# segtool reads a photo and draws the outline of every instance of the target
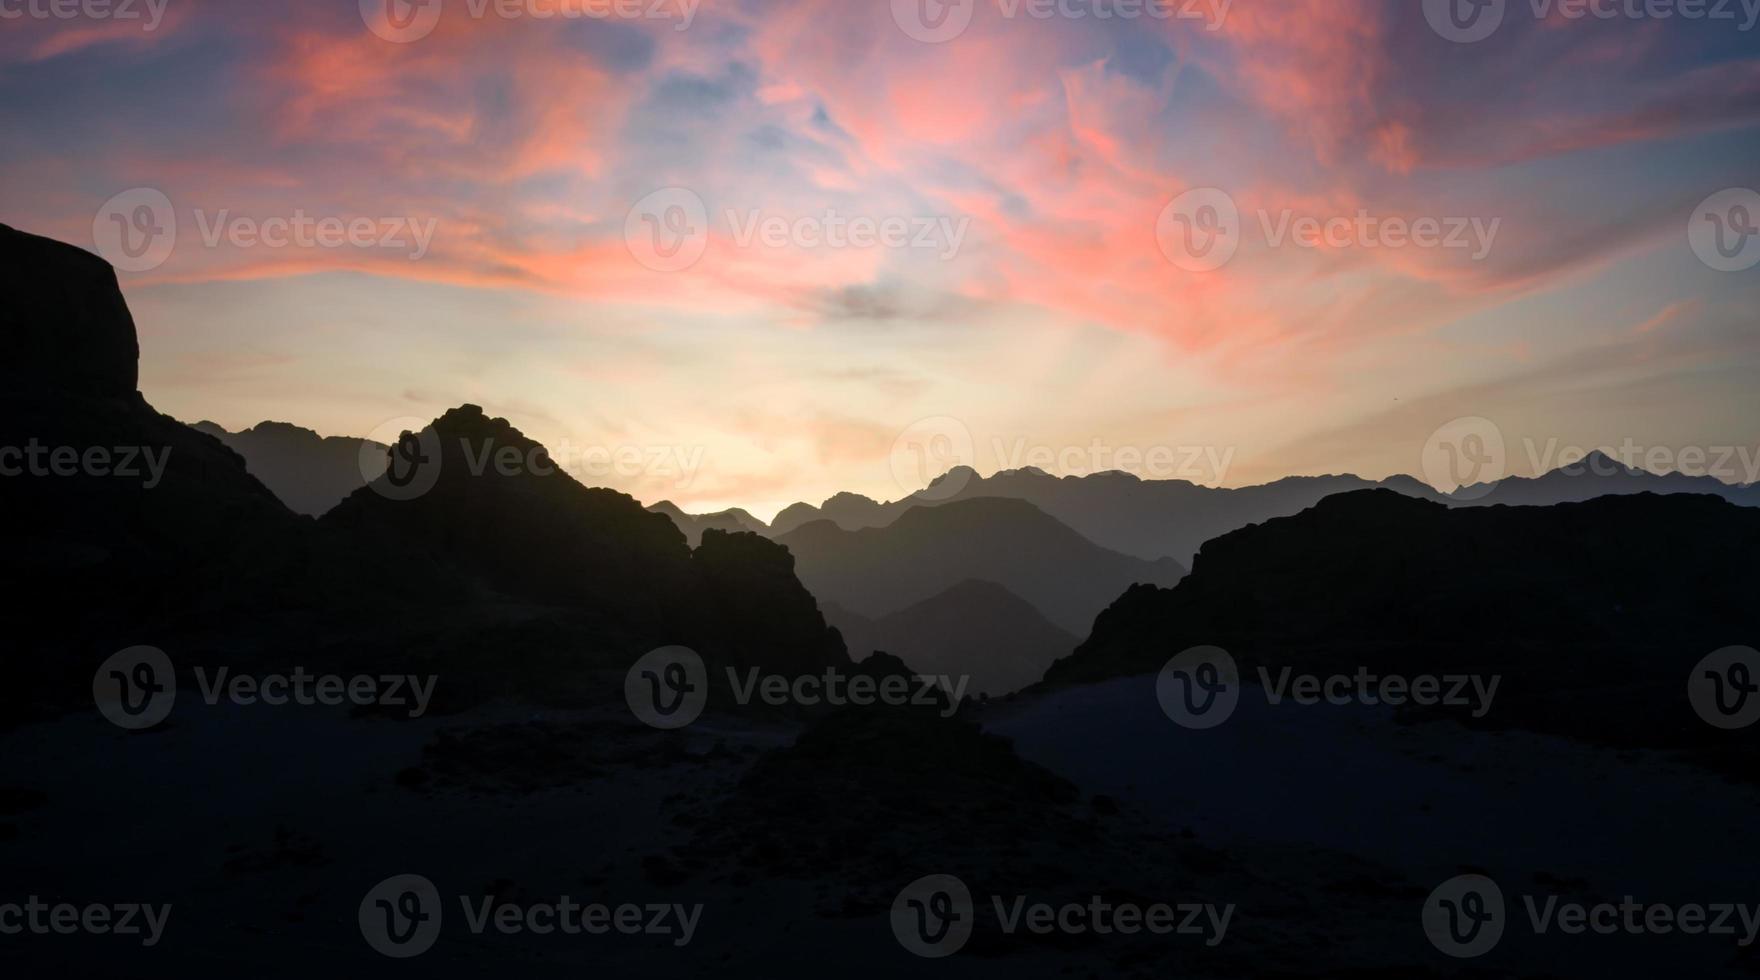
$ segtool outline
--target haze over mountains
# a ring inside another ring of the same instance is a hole
[[[344,498],[383,472],[386,446],[368,440],[339,437],[321,437],[317,432],[287,423],[267,421],[233,434],[212,421],[200,421],[190,427],[216,438],[243,457],[248,472],[264,484],[294,512],[314,517],[321,516]],[[364,459],[378,458],[370,468],[363,465]],[[363,449],[370,450],[363,458]]]
[[[821,603],[828,622],[842,632],[853,659],[860,660],[878,650],[894,654],[918,674],[970,678],[970,693],[995,696],[1011,693],[1038,682],[1053,662],[1071,653],[1080,638],[1048,621],[1031,603],[996,583],[971,578],[918,603],[877,618],[866,617],[830,602]]]

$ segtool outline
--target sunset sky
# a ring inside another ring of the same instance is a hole
[[[1431,433],[1461,416],[1492,419],[1509,445],[1510,472],[1531,470],[1530,446],[1760,446],[1760,267],[1724,272],[1702,258],[1688,232],[1714,194],[1760,186],[1760,30],[1737,1],[1731,19],[1568,16],[1511,0],[1496,31],[1478,42],[1447,39],[1412,0],[1178,0],[1170,17],[1123,16],[1106,0],[1064,0],[1064,14],[1021,0],[979,0],[959,35],[931,44],[905,0],[645,0],[604,17],[540,16],[567,1],[409,8],[403,30],[357,0],[154,0],[158,21],[31,15],[50,0],[0,0],[0,222],[102,251],[119,193],[161,192],[176,218],[175,246],[153,268],[119,273],[142,336],[141,390],[161,412],[239,429],[269,418],[351,436],[474,401],[548,445],[700,460],[590,480],[697,511],[742,505],[760,515],[846,489],[891,499],[911,490],[896,449],[924,431],[968,442],[982,472],[1027,461],[1014,451],[1044,446],[1072,473],[1102,453],[1163,447],[1206,473],[1161,473],[1234,486],[1312,472],[1415,473]],[[1215,189],[1239,210],[1238,250],[1218,269],[1181,261],[1164,209],[1193,189]],[[371,241],[268,245],[218,224],[299,217],[371,224]],[[1460,248],[1365,239],[1360,218],[1466,227]],[[835,245],[811,234],[825,218],[910,228],[902,244]],[[1300,218],[1349,219],[1345,238],[1320,243],[1274,233]],[[687,251],[665,258],[654,236],[678,236]]]

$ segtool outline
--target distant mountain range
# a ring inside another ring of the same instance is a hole
[[[847,531],[828,520],[808,524],[775,539],[793,552],[802,581],[820,598],[867,617],[881,617],[929,599],[971,578],[996,583],[1028,602],[1060,629],[1085,636],[1095,615],[1122,590],[1133,583],[1174,584],[1186,573],[1184,567],[1170,559],[1149,561],[1102,548],[1026,501],[980,497],[934,507],[912,508],[886,527]]]
[[[1710,476],[1695,476],[1679,473],[1657,474],[1623,464],[1602,452],[1594,451],[1583,458],[1533,478],[1511,477],[1495,482],[1462,487],[1450,499],[1461,504],[1479,506],[1549,506],[1554,504],[1581,502],[1603,496],[1644,493],[1667,494],[1705,494],[1717,496],[1741,506],[1760,506],[1760,485],[1732,485]]]
[[[214,437],[244,457],[247,471],[263,483],[294,512],[315,517],[322,515],[355,490],[384,472],[387,446],[367,440],[338,437],[322,437],[314,431],[283,422],[266,421],[235,434],[210,421],[200,421],[190,427]],[[376,459],[371,469],[363,468],[363,459]],[[363,447],[372,451],[363,457]]]
[[[895,654],[916,674],[970,677],[970,694],[1004,695],[1038,682],[1052,662],[1069,654],[1078,645],[1079,637],[1052,624],[1033,605],[998,584],[973,579],[958,583],[948,590],[903,609],[875,619],[852,612],[830,602],[823,605],[827,620],[841,631],[853,658],[859,660],[878,650]]]
[[[770,529],[761,521],[742,509],[735,509],[704,515],[688,515],[670,501],[663,501],[646,508],[652,512],[667,516],[686,536],[688,541],[693,547],[700,542],[705,531],[713,529],[732,533],[747,532],[770,536]]]

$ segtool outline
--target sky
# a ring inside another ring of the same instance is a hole
[[[277,419],[333,435],[388,437],[467,401],[508,419],[587,481],[699,512],[740,505],[759,515],[845,490],[893,500],[956,461],[986,472],[1032,464],[1063,476],[1111,469],[1227,487],[1318,473],[1413,474],[1442,486],[1467,480],[1459,458],[1523,476],[1600,446],[1653,469],[1705,469],[1742,484],[1760,471],[1760,1],[1603,0],[1332,0],[389,0],[0,0],[0,222],[91,248],[115,262],[142,339],[141,389],[161,412],[238,429]]]

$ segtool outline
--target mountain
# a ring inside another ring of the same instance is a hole
[[[793,574],[793,559],[783,548],[756,535],[706,531],[694,553],[667,515],[648,511],[626,493],[585,487],[552,462],[547,452],[504,419],[488,417],[479,406],[467,405],[446,412],[420,434],[408,433],[390,451],[389,469],[324,515],[319,524],[367,547],[447,569],[502,597],[563,608],[591,623],[595,641],[621,650],[683,642],[710,658],[738,665],[762,664],[778,670],[815,671],[848,661],[836,632],[825,625],[812,599]]]
[[[887,525],[912,504],[902,501],[889,504],[882,504],[870,498],[857,494],[844,492],[834,495],[817,508],[802,502],[792,505],[779,512],[772,524],[772,533],[776,535],[786,534],[806,524],[827,519],[846,531]]]
[[[874,620],[830,603],[823,606],[827,620],[841,631],[853,658],[859,659],[879,650],[894,654],[918,674],[970,678],[969,694],[1004,695],[1038,682],[1052,662],[1071,653],[1079,639],[1048,621],[1028,602],[996,583],[968,579],[937,595]]]
[[[772,525],[777,536],[815,520],[829,520],[846,530],[886,526],[911,509],[979,498],[1010,498],[1028,502],[1102,547],[1147,560],[1169,557],[1187,564],[1203,542],[1237,528],[1297,513],[1329,495],[1380,486],[1423,499],[1440,500],[1440,494],[1413,478],[1401,476],[1378,482],[1351,476],[1292,477],[1264,485],[1234,489],[1207,487],[1180,480],[1147,480],[1119,471],[1084,476],[1056,477],[1034,468],[1004,471],[986,478],[967,467],[957,467],[917,494],[884,505],[854,494],[839,494],[819,509],[800,503],[783,510]]]
[[[1167,585],[1178,581],[1185,569],[1172,559],[1149,561],[1101,548],[1026,501],[984,498],[910,509],[886,527],[847,531],[828,520],[809,524],[775,538],[795,556],[801,580],[821,601],[833,603],[864,616],[880,617],[931,598],[969,579],[995,582],[1024,599],[1060,629],[1085,635],[1095,615],[1127,585],[1139,582]]]
[[[201,421],[191,427],[212,436],[243,456],[248,470],[294,512],[315,517],[322,515],[345,497],[383,472],[384,454],[388,447],[368,440],[339,437],[322,437],[314,431],[286,423],[267,421],[235,434],[212,422]],[[363,458],[376,460],[371,468],[363,472]]]
[[[1667,494],[1711,494],[1742,506],[1760,506],[1760,485],[1739,486],[1726,483],[1712,476],[1693,476],[1682,473],[1658,474],[1625,465],[1597,450],[1575,463],[1563,465],[1538,477],[1513,477],[1458,489],[1450,498],[1453,502],[1475,506],[1543,506],[1560,503],[1579,502],[1602,496],[1644,493]]]
[[[8,349],[0,375],[0,461],[12,472],[0,479],[0,509],[13,518],[0,580],[12,609],[27,610],[42,629],[14,623],[0,657],[13,680],[4,699],[49,700],[62,682],[78,682],[104,653],[145,642],[169,629],[194,629],[253,614],[290,571],[286,564],[267,557],[295,551],[306,526],[245,469],[243,459],[219,442],[156,411],[136,389],[138,348],[135,325],[109,264],[79,248],[0,226],[0,340]]]
[[[671,522],[620,493],[585,488],[551,465],[543,448],[473,405],[454,409],[382,453],[396,463],[317,520],[291,512],[222,440],[154,411],[137,390],[135,326],[110,265],[84,250],[0,226],[0,339],[9,349],[0,396],[0,448],[0,465],[18,470],[0,481],[0,508],[16,518],[0,579],[12,608],[32,610],[32,623],[14,623],[0,647],[0,664],[14,681],[0,691],[0,719],[91,699],[92,669],[108,654],[143,643],[174,651],[178,665],[303,664],[352,671],[425,667],[445,677],[448,698],[481,698],[519,685],[526,694],[556,692],[594,667],[624,670],[635,656],[660,645],[691,644],[713,663],[817,673],[848,662],[838,633],[826,625],[785,548],[755,535],[706,532],[694,552]],[[505,453],[518,463],[503,474]]]
[[[1157,671],[1174,655],[1196,645],[1221,645],[1243,666],[1323,673],[1474,673],[1504,677],[1492,721],[1625,745],[1680,747],[1705,743],[1715,731],[1694,717],[1684,693],[1692,666],[1717,649],[1760,640],[1760,617],[1752,611],[1760,570],[1752,558],[1760,544],[1760,512],[1703,495],[1622,495],[1548,507],[1452,508],[1379,490],[1333,496],[1298,515],[1228,534],[1205,545],[1188,577],[1173,588],[1133,587],[1100,616],[1089,639],[1046,674],[1052,686]]]
[[[734,533],[754,533],[768,537],[770,533],[770,527],[742,509],[736,508],[711,514],[697,515],[687,514],[670,501],[663,501],[646,508],[652,512],[665,515],[685,534],[689,544],[694,547],[700,542],[705,531],[711,529]]]

